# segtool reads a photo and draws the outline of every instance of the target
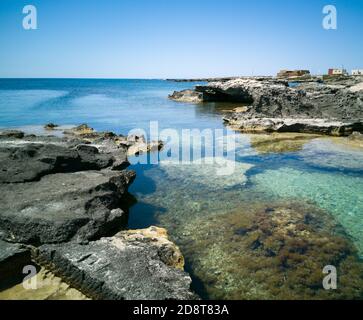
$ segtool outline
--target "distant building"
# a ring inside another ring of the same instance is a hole
[[[277,75],[277,77],[282,78],[300,77],[305,76],[310,76],[310,71],[308,70],[281,70]]]
[[[332,76],[337,75],[348,75],[348,73],[346,69],[332,69],[334,68],[328,70],[328,75]]]
[[[363,75],[363,69],[355,69],[357,70],[352,70],[352,75],[356,76],[357,75]]]

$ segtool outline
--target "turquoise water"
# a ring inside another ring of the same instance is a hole
[[[157,165],[133,165],[132,169],[136,170],[137,178],[130,191],[138,201],[130,210],[129,228],[142,228],[153,224],[168,228],[170,236],[181,248],[186,257],[187,269],[193,276],[196,290],[205,298],[246,298],[234,288],[236,281],[230,271],[212,261],[231,258],[233,251],[227,244],[231,240],[218,236],[220,247],[213,243],[218,228],[225,224],[229,214],[234,217],[237,210],[246,210],[246,214],[274,206],[286,208],[291,205],[326,216],[339,226],[341,234],[352,243],[362,257],[363,255],[363,149],[324,138],[307,139],[301,146],[293,150],[289,149],[284,152],[264,152],[254,147],[250,136],[238,134],[235,138],[236,146],[232,150],[237,162],[235,173],[230,176],[217,176],[213,165],[171,165],[164,161]],[[170,101],[167,97],[172,91],[194,87],[195,83],[177,83],[158,80],[76,80],[72,79],[10,80],[0,79],[0,128],[19,127],[34,128],[49,122],[65,125],[87,123],[97,130],[110,130],[124,135],[137,127],[149,131],[149,121],[158,121],[160,129],[173,128],[179,131],[183,129],[223,129],[226,134],[233,134],[223,126],[222,113],[237,106],[232,104],[187,104]],[[255,289],[250,296],[264,298],[264,288],[256,279],[252,279]],[[211,278],[211,273],[224,276],[225,285]],[[212,251],[206,251],[206,239],[211,239]],[[241,286],[247,285],[241,281]]]

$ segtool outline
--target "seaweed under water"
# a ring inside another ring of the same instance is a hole
[[[218,214],[206,220],[199,217],[185,224],[181,232],[182,236],[178,240],[183,251],[190,261],[194,276],[203,280],[206,297],[214,299],[363,299],[363,265],[352,242],[347,238],[339,225],[324,211],[310,204],[277,202],[268,204],[262,203],[251,204],[238,210],[224,214]],[[323,268],[328,265],[337,267],[339,278],[338,289],[329,291],[323,288]]]

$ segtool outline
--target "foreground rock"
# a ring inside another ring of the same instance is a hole
[[[170,98],[179,101],[190,101],[192,96],[199,102],[237,102],[249,107],[245,110],[226,115],[225,121],[236,128],[245,132],[292,132],[315,133],[334,135],[349,135],[354,131],[363,132],[363,79],[359,77],[338,79],[334,82],[319,83],[315,82],[308,82],[292,88],[286,80],[249,78],[213,82],[203,86],[196,86],[194,91],[175,92]]]
[[[0,204],[0,238],[9,242],[30,244],[37,245],[47,243],[57,243],[71,241],[86,241],[109,235],[120,230],[127,223],[127,200],[129,196],[127,190],[135,177],[135,172],[123,170],[130,164],[127,160],[127,146],[123,146],[117,143],[117,139],[128,139],[114,134],[97,133],[85,124],[68,131],[64,137],[26,135],[8,131],[0,135],[0,190],[3,200]]]
[[[0,191],[3,200],[0,204],[0,239],[15,243],[21,243],[37,245],[48,243],[59,243],[71,241],[87,241],[111,235],[120,230],[127,224],[127,211],[130,197],[127,191],[135,176],[134,172],[124,170],[129,164],[126,156],[160,150],[161,142],[147,143],[143,137],[133,136],[127,137],[108,132],[96,132],[85,124],[65,131],[63,137],[26,135],[19,131],[6,131],[0,134]],[[57,125],[48,126],[57,131]]]
[[[71,243],[60,245],[45,245],[38,248],[34,254],[34,259],[39,263],[52,271],[74,287],[93,299],[112,300],[134,299],[141,300],[188,299],[196,298],[190,290],[191,279],[182,269],[185,262],[178,248],[167,239],[166,230],[154,227],[145,230],[129,231],[121,232],[111,238],[104,238],[98,241],[91,242],[86,245]]]
[[[125,211],[127,207],[122,201],[126,201],[128,187],[136,177],[132,171],[119,172],[108,170],[100,171],[87,171],[71,173],[63,173],[48,175],[36,182],[13,184],[0,184],[0,191],[3,200],[0,205],[0,228],[3,232],[2,238],[8,241],[38,245],[45,243],[59,243],[73,240],[80,241],[91,240],[104,235],[109,235],[125,226],[127,222],[127,215]]]
[[[127,189],[135,178],[135,172],[124,169],[129,165],[127,156],[160,150],[162,142],[148,142],[141,136],[123,136],[108,132],[96,132],[86,125],[66,130],[60,137],[27,135],[20,131],[7,131],[0,133],[0,191],[2,198],[0,205],[0,297],[7,299],[103,299],[186,299],[195,298],[190,289],[191,278],[183,271],[184,260],[178,248],[167,239],[166,231],[157,228],[135,231],[126,231],[109,238],[127,227],[127,213],[131,198]],[[36,277],[43,285],[34,292],[25,291],[21,284],[24,277],[23,267],[38,262],[43,267]],[[62,128],[50,123],[45,129],[58,134]],[[34,254],[30,257],[30,247]]]

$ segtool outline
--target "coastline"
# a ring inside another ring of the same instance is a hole
[[[190,289],[191,279],[184,269],[184,259],[178,247],[170,241],[166,230],[154,226],[141,230],[127,230],[128,210],[132,197],[128,192],[128,188],[136,178],[135,172],[128,170],[129,163],[127,157],[136,154],[152,152],[163,147],[161,142],[146,142],[143,136],[123,136],[108,132],[97,132],[86,125],[71,128],[48,124],[43,129],[49,135],[35,135],[16,130],[5,130],[0,133],[0,152],[1,162],[0,187],[4,200],[1,205],[0,222],[0,241],[1,297],[27,297],[28,290],[17,283],[25,264],[42,270],[39,276],[40,288],[32,294],[32,299],[84,299],[88,298],[104,300],[145,299],[168,299],[187,300],[198,298]],[[144,281],[134,281],[132,275]]]
[[[81,152],[80,157],[89,163],[93,163],[95,161],[100,170],[86,170],[81,180],[85,180],[87,187],[93,190],[94,188],[88,184],[89,175],[91,176],[99,171],[108,170],[110,166],[114,167],[118,170],[111,170],[110,176],[106,175],[106,180],[97,181],[95,189],[98,189],[100,185],[106,193],[98,196],[109,198],[110,192],[113,199],[112,190],[115,187],[123,189],[124,184],[116,185],[113,179],[113,175],[119,171],[125,170],[127,166],[124,162],[125,155],[129,155],[129,150],[133,150],[132,153],[143,152],[149,152],[157,149],[162,146],[157,142],[157,148],[151,145],[145,144],[145,140],[141,137],[129,137],[115,134],[111,132],[96,132],[87,126],[84,125],[75,130],[69,127],[54,127],[50,123],[44,131],[48,135],[54,135],[59,137],[44,137],[34,136],[27,133],[23,134],[16,131],[5,133],[8,135],[4,139],[9,145],[9,141],[20,143],[25,138],[30,142],[36,144],[60,144],[65,146],[69,143],[72,143],[72,147]],[[26,250],[27,254],[32,253],[34,261],[36,260],[42,267],[46,266],[45,271],[52,270],[55,274],[51,273],[51,277],[58,275],[62,280],[66,280],[67,285],[71,284],[82,292],[88,294],[85,296],[97,299],[102,299],[102,297],[107,297],[111,299],[115,299],[128,297],[133,299],[137,299],[137,296],[128,295],[118,296],[115,290],[104,292],[87,291],[90,283],[80,281],[80,279],[73,279],[70,274],[65,273],[65,270],[71,266],[73,266],[83,274],[89,274],[93,277],[98,277],[97,273],[93,273],[93,271],[88,269],[85,265],[73,265],[73,262],[66,259],[64,259],[65,252],[71,253],[80,260],[84,258],[85,263],[93,263],[93,259],[97,257],[104,261],[105,257],[98,256],[98,252],[103,251],[109,252],[109,256],[115,256],[115,260],[114,263],[120,265],[120,261],[124,261],[125,257],[118,261],[118,251],[114,252],[115,248],[124,247],[132,249],[134,244],[128,236],[135,231],[123,230],[128,233],[114,234],[108,234],[92,236],[84,238],[81,232],[80,243],[72,241],[65,241],[60,244],[48,243],[42,244],[40,247],[40,251],[33,249],[37,247],[32,242],[32,250]],[[174,245],[180,243],[181,245],[180,249],[177,247],[168,252],[167,256],[159,255],[162,259],[161,261],[156,261],[164,267],[165,263],[167,257],[174,256],[178,257],[178,251],[186,252],[187,258],[194,257],[197,253],[202,256],[206,254],[199,246],[206,242],[211,241],[207,228],[201,228],[192,232],[193,228],[192,224],[202,225],[204,220],[206,226],[210,224],[211,230],[218,230],[219,223],[222,221],[222,227],[229,231],[228,210],[220,216],[215,217],[212,221],[209,221],[209,217],[195,217],[196,221],[191,217],[185,218],[187,224],[184,228],[191,228],[185,232],[191,239],[185,239],[174,231],[174,223],[170,224],[162,220],[158,226],[162,225],[170,229],[170,235]],[[261,135],[251,134],[250,139],[251,148],[260,155],[271,155],[276,156],[277,154],[290,153],[301,151],[305,145],[312,141],[321,137],[326,137],[329,139],[328,135],[321,135],[321,131],[315,134],[290,132],[285,133],[273,132],[262,130]],[[173,168],[162,167],[170,176],[170,180],[163,181],[163,185],[170,185],[170,189],[176,189],[174,190],[168,190],[166,194],[162,196],[165,198],[169,197],[169,201],[180,203],[178,198],[180,191],[172,184],[176,177],[180,175],[183,179],[181,183],[187,183],[188,184],[187,192],[193,193],[194,192],[188,189],[193,185],[199,185],[198,183],[203,182],[206,186],[211,185],[211,179],[214,177],[207,171],[199,173],[194,171],[203,171],[205,168],[198,168],[186,169],[186,171],[180,171],[178,167],[173,173]],[[256,221],[249,221],[246,226],[237,220],[232,225],[236,234],[231,234],[237,246],[239,244],[243,247],[248,244],[245,250],[250,250],[249,244],[254,249],[249,253],[253,258],[255,254],[260,254],[261,246],[255,246],[255,235],[253,231],[244,231],[244,229],[250,230],[259,230],[264,226]],[[181,289],[183,293],[179,298],[181,299],[190,298],[197,298],[194,293],[190,291],[191,279],[198,278],[199,274],[203,275],[206,271],[203,264],[199,265],[197,264],[196,268],[194,265],[189,275],[179,272],[175,273],[167,268],[169,274],[172,278],[171,282],[177,283],[179,287],[173,289],[177,290]],[[282,201],[278,203],[270,202],[266,203],[264,202],[260,203],[260,206],[251,206],[251,210],[250,213],[260,215],[263,210],[272,209],[276,210],[278,217],[285,214],[294,215],[289,208],[289,204]],[[149,243],[149,238],[145,239],[145,232],[149,234],[148,227],[154,224],[148,224],[147,228],[137,231],[137,237],[136,235],[138,245],[142,246],[144,251],[140,254],[144,257],[148,257],[148,253],[157,251],[161,248],[150,247],[144,242]],[[240,114],[247,115],[245,114],[252,111],[247,106],[240,106],[229,112],[222,111],[217,117],[213,116],[223,125],[222,117]],[[349,143],[356,144],[360,149],[361,141],[361,136],[357,131],[348,137],[336,138],[344,145],[349,142]],[[60,189],[48,176],[57,175],[53,177],[59,179],[62,174],[67,175],[71,173],[61,173],[52,172],[51,174],[48,173],[44,176],[40,178],[40,182],[48,179],[49,183],[46,186],[52,195],[52,188]],[[203,204],[198,203],[202,201],[192,199],[192,203],[181,203],[178,205],[189,207],[192,212],[197,213],[202,212],[206,210]],[[216,270],[216,275],[222,273],[223,277],[228,277],[223,265],[219,265],[217,261],[220,257],[215,257],[215,260],[207,260]],[[220,236],[219,241],[220,246],[225,249],[225,260],[231,259],[228,255],[233,248],[224,242],[227,240]],[[237,182],[246,182],[250,187],[250,177],[236,177],[236,181],[231,181],[230,185],[232,188],[238,186]],[[314,258],[314,253],[318,246],[318,242],[314,240],[310,245],[314,248],[310,255],[301,255],[309,261]],[[13,258],[22,254],[23,247],[19,248],[17,244],[14,244],[14,248],[11,244],[9,251],[14,250]],[[165,243],[162,234],[167,233],[163,229],[158,235],[154,235],[150,238]],[[216,188],[218,192],[225,192],[226,182],[217,184],[212,184]],[[355,259],[354,252],[349,242],[344,245],[344,249],[348,252],[353,252],[349,259]],[[253,166],[250,164],[242,164],[239,172],[244,172],[249,170],[253,170]],[[241,216],[241,211],[232,211],[230,218],[236,219]],[[212,298],[222,294],[220,291],[209,288]],[[113,157],[117,156],[118,162],[104,158],[105,154],[111,153]],[[148,296],[146,297],[155,297],[154,294],[158,294],[153,290],[144,289]],[[188,109],[188,105],[179,104],[175,103],[175,109]],[[196,105],[198,109],[208,108],[208,103],[203,102]],[[191,247],[197,249],[193,253],[188,247],[188,241],[193,241],[197,242]],[[72,142],[68,140],[62,141],[64,132],[70,134]],[[119,148],[122,144],[125,148],[120,151],[117,147],[118,152],[114,153],[115,141]],[[316,233],[316,237],[319,237],[320,231],[313,226],[311,232]],[[214,273],[208,274],[207,280],[203,279],[208,284],[208,278],[215,280]],[[51,154],[48,150],[44,155],[48,158],[54,156],[54,149]],[[256,298],[260,298],[267,297],[267,289],[265,293],[259,292],[260,296],[256,296]],[[29,185],[27,186],[34,185],[34,190],[39,181],[28,181]],[[50,252],[56,252],[56,262],[53,261]],[[260,261],[262,263],[268,263],[270,257],[268,256]],[[296,237],[296,241],[300,241],[302,236],[303,235],[297,234],[292,238]],[[314,212],[319,212],[315,206],[307,207]],[[281,232],[285,232],[286,225],[282,222],[281,227]],[[106,185],[110,185],[110,179],[107,183],[107,181],[111,176],[111,190],[107,190],[108,186],[104,189]],[[105,227],[103,218],[101,218],[102,223],[98,225],[101,229]],[[118,219],[122,215],[121,212],[113,212]],[[334,120],[333,124],[337,126],[340,125],[339,120]],[[300,226],[298,226],[310,231],[310,226]],[[266,238],[261,238],[261,244],[264,241],[271,242]],[[244,242],[248,239],[242,238],[246,235],[251,243]],[[149,260],[143,260],[142,266],[148,263]],[[250,265],[245,269],[248,270],[255,267]],[[166,199],[158,198],[161,204]],[[302,215],[306,213],[302,210],[297,212]],[[67,180],[60,180],[60,182],[68,184]],[[73,183],[78,183],[77,180],[72,178]],[[131,285],[132,288],[132,283],[128,282],[124,286]],[[98,153],[92,148],[94,147],[98,148]],[[53,267],[55,263],[60,267],[57,268]],[[245,133],[250,131],[244,130],[239,130]],[[83,147],[76,147],[79,143]],[[164,291],[158,288],[158,292],[162,292]],[[305,206],[304,202],[298,205]],[[55,235],[63,232],[54,232]],[[166,297],[163,296],[157,297],[162,299]],[[282,172],[285,174],[289,175],[289,172]],[[335,248],[331,253],[337,252]],[[64,150],[59,155],[64,155]],[[138,190],[139,185],[133,190]],[[88,251],[85,256],[83,251]],[[74,172],[73,174],[77,175],[80,173]],[[143,269],[139,269],[142,275]],[[335,239],[332,239],[333,242],[339,240]],[[297,298],[300,293],[296,292]],[[114,225],[115,220],[110,223]],[[198,256],[194,262],[199,260]],[[265,223],[272,223],[269,220]],[[106,168],[101,168],[104,164]],[[123,211],[128,211],[125,207]],[[108,214],[112,217],[112,212]],[[125,236],[129,240],[125,241]],[[44,242],[49,242],[49,237],[48,239]],[[74,296],[79,298],[79,294]],[[224,298],[229,298],[227,294]],[[239,102],[234,105],[240,105]],[[287,117],[282,119],[286,121]],[[194,172],[188,172],[189,169]],[[276,239],[270,239],[274,242]],[[239,194],[234,197],[238,198]],[[276,275],[281,276],[278,272]],[[21,260],[23,264],[25,260]],[[356,275],[352,275],[354,279]],[[238,291],[237,289],[233,287],[233,289]],[[130,288],[129,292],[133,292]],[[240,273],[236,272],[237,276]],[[266,81],[265,79],[259,81]],[[330,229],[327,230],[329,234]]]
[[[246,106],[226,115],[222,119],[234,129],[247,133],[260,133],[283,132],[306,133],[340,136],[349,136],[354,132],[363,133],[363,77],[336,77],[327,81],[304,80],[300,85],[291,87],[289,81],[284,79],[247,77],[230,80],[212,82],[205,86],[198,85],[192,90],[175,91],[169,98],[179,102],[199,103],[210,102],[236,102]]]

